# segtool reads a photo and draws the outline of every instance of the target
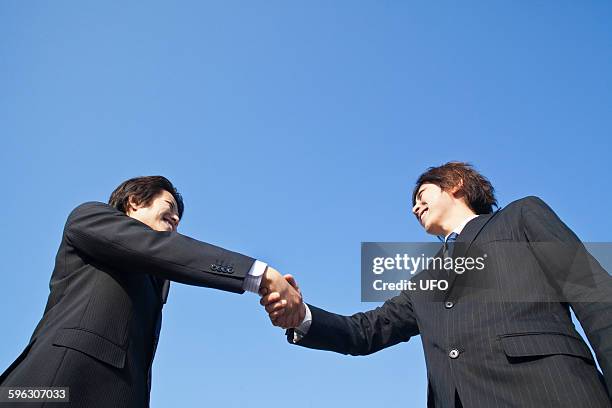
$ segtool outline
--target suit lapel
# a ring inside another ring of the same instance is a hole
[[[465,256],[465,255],[469,250],[472,244],[481,231],[499,210],[495,212],[496,213],[480,215],[467,223],[462,231],[458,236],[451,255],[453,259]],[[450,278],[447,293],[448,295],[450,293],[457,277],[458,273],[452,272]]]

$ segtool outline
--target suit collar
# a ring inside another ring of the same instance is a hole
[[[463,257],[469,251],[470,247],[479,234],[487,224],[499,211],[498,209],[495,213],[479,215],[468,222],[465,226],[460,234],[459,234],[455,243],[452,255],[453,258]],[[449,278],[447,294],[450,293],[454,283],[458,274],[453,272]]]
[[[457,237],[463,230],[467,224],[469,222],[475,218],[479,216],[479,215],[474,214],[465,218],[462,222],[449,233],[446,235],[442,241],[447,242],[448,238],[452,233],[457,233]]]
[[[479,215],[468,222],[465,226],[461,232],[457,237],[456,244],[462,243],[462,245],[456,245],[456,250],[453,256],[463,256],[469,249],[469,247],[476,238],[481,231],[488,222],[495,214],[496,213],[490,214]]]

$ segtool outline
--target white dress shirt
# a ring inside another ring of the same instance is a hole
[[[259,260],[255,260],[243,282],[243,290],[255,293],[258,293],[262,278],[262,276],[265,271],[267,267],[267,264]]]
[[[453,232],[459,235],[462,231],[467,223],[478,216],[477,214],[472,214],[474,215],[469,216],[461,223],[448,234],[444,237],[444,242],[446,242],[448,238]]]

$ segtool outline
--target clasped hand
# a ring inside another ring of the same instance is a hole
[[[287,329],[296,327],[303,321],[305,314],[305,307],[299,287],[291,275],[282,276],[279,272],[272,267],[268,266],[262,278],[259,293],[262,297],[260,303],[266,310],[273,325]]]

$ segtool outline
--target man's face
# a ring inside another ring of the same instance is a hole
[[[442,226],[455,202],[451,192],[444,191],[437,185],[429,183],[424,183],[419,188],[416,195],[415,204],[411,210],[427,233],[435,235],[445,235]]]
[[[176,231],[179,223],[178,208],[176,201],[170,192],[164,190],[153,199],[149,205],[145,208],[142,204],[136,205],[130,199],[129,207],[127,215],[140,221],[157,231]]]

